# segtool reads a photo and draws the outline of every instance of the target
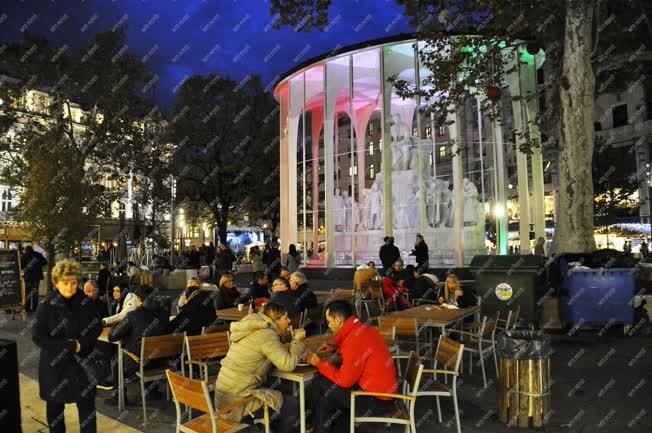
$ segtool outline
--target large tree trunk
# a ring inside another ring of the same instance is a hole
[[[561,113],[561,129],[559,159],[559,198],[556,216],[555,233],[552,248],[553,252],[589,252],[595,250],[593,216],[594,203],[592,175],[594,83],[594,77],[590,57],[592,46],[593,1],[573,1],[568,1],[569,5],[566,14],[562,85],[560,89]]]

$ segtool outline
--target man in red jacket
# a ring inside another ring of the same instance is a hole
[[[338,368],[331,362],[320,358],[318,354],[311,354],[308,358],[308,362],[317,367],[321,375],[314,379],[309,386],[314,433],[326,433],[344,430],[336,428],[337,420],[344,420],[348,422],[350,411],[350,396],[352,391],[360,391],[383,393],[395,393],[398,387],[394,363],[384,340],[376,330],[359,321],[353,314],[351,305],[344,300],[330,302],[326,311],[326,319],[335,338],[332,345],[325,344],[320,347],[319,354],[338,352],[341,358],[341,364]],[[385,414],[393,409],[393,400],[368,396],[356,397],[356,412],[378,415]]]

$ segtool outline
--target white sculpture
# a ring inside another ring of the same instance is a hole
[[[478,220],[477,210],[478,196],[478,191],[474,183],[469,180],[468,178],[464,178],[463,181],[464,205],[464,221],[465,225],[473,225],[477,224]]]
[[[352,217],[351,211],[352,209],[352,205],[351,200],[346,190],[342,192],[343,205],[344,213],[344,231],[351,231]]]
[[[371,230],[382,229],[384,221],[383,196],[383,191],[379,189],[377,184],[375,181],[371,189],[370,193],[369,208],[369,219],[367,223],[367,227]]]
[[[418,185],[414,185],[411,192],[407,199],[406,216],[406,220],[407,228],[419,228],[419,190]]]
[[[353,228],[356,232],[367,229],[363,225],[362,207],[359,203],[354,200],[352,202],[353,224]]]
[[[334,223],[334,227],[335,231],[343,231],[345,223],[344,200],[340,193],[340,189],[336,187],[335,193],[333,199],[333,211],[332,209]]]

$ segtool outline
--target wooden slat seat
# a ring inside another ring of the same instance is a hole
[[[189,422],[183,424],[184,427],[198,433],[213,433],[211,420],[208,415],[203,415],[197,418],[196,418]],[[234,423],[227,420],[223,418],[217,418],[217,433],[224,433],[235,428],[240,423]]]
[[[256,397],[248,396],[218,411],[214,410],[212,400],[206,382],[192,379],[177,374],[167,369],[167,376],[173,393],[177,416],[176,427],[176,432],[201,433],[225,433],[239,431],[248,426],[244,424],[231,422],[223,417],[236,408],[248,403]],[[185,423],[181,423],[181,404],[206,414]],[[265,432],[269,433],[269,406],[263,405]]]

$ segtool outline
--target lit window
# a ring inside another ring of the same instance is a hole
[[[446,157],[446,147],[444,146],[440,146],[439,150],[439,154],[440,158],[442,158]]]
[[[429,155],[429,163],[431,167],[433,164],[433,156],[431,152]]]
[[[427,138],[431,138],[431,134],[432,132],[430,127],[427,127],[425,130],[426,139]]]
[[[371,164],[369,169],[370,175],[370,179],[374,179],[375,177],[375,173],[374,164]]]
[[[440,136],[444,136],[445,134],[445,128],[444,126],[440,126],[438,127],[438,131],[437,135]]]
[[[369,150],[368,152],[371,157],[374,153],[373,141],[371,142],[370,142],[369,146]]]
[[[350,166],[349,170],[349,174],[350,176],[357,175],[357,166]]]

